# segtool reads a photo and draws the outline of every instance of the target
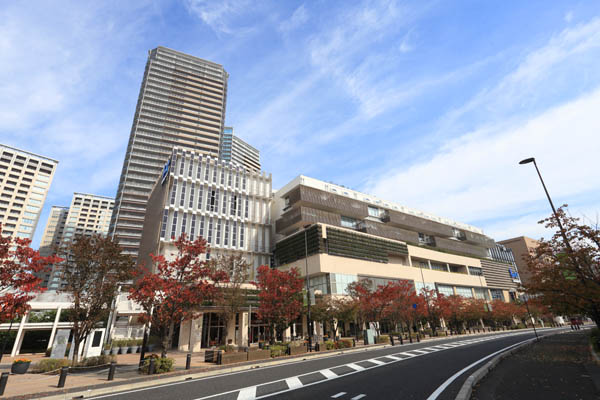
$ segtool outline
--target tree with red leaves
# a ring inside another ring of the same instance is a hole
[[[447,299],[447,297],[433,289],[429,289],[424,287],[421,290],[417,298],[418,312],[424,322],[428,322],[431,328],[433,335],[436,335],[436,330],[441,324],[441,318],[447,319],[451,313],[451,306]]]
[[[352,283],[348,287],[348,291],[358,304],[361,314],[366,322],[372,322],[376,324],[377,337],[380,335],[380,325],[386,312],[389,308],[396,294],[397,287],[394,283],[389,282],[385,285],[379,285],[373,291],[371,281],[367,280]]]
[[[519,317],[525,313],[526,313],[525,307],[511,302],[507,303],[502,300],[498,299],[491,302],[491,312],[488,317],[496,324],[508,327],[514,324],[514,317]]]
[[[388,284],[391,290],[389,301],[383,312],[383,317],[389,320],[395,331],[397,327],[399,323],[402,331],[402,324],[409,328],[410,324],[409,322],[412,318],[414,314],[412,305],[414,304],[415,290],[414,285],[411,281],[404,280]]]
[[[142,306],[145,312],[138,317],[142,323],[151,323],[153,329],[158,332],[162,343],[162,352],[161,357],[166,357],[168,350],[171,346],[175,324],[184,320],[197,318],[199,307],[204,303],[212,300],[218,293],[216,283],[226,281],[227,277],[225,273],[211,267],[199,257],[206,252],[206,241],[199,237],[193,242],[187,239],[184,233],[174,243],[178,252],[173,260],[169,261],[162,255],[158,256],[150,254],[154,264],[152,271],[143,271],[130,290],[129,298]]]
[[[284,330],[288,328],[293,321],[295,321],[302,312],[303,304],[302,292],[304,281],[300,276],[299,270],[296,267],[288,271],[281,271],[277,269],[272,269],[265,265],[258,267],[257,284],[259,291],[259,304],[258,315],[270,328],[268,334],[271,343],[275,342],[271,332],[276,331],[278,336],[282,335]]]
[[[60,262],[60,258],[55,256],[41,257],[38,251],[30,248],[31,239],[15,238],[2,235],[2,226],[0,222],[0,323],[10,321],[9,333],[12,327],[13,321],[22,316],[30,309],[29,302],[39,293],[44,290],[39,284],[43,281],[34,274],[44,271],[49,264]],[[7,342],[3,339],[2,348],[0,352],[0,360]]]

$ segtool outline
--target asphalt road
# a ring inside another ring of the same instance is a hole
[[[130,391],[94,398],[113,399],[138,399],[142,400],[167,399],[197,400],[208,398],[215,400],[268,398],[277,399],[325,399],[334,398],[342,400],[377,399],[454,399],[465,379],[487,360],[481,360],[505,348],[533,338],[533,332],[502,332],[488,335],[465,337],[453,337],[442,340],[349,353],[316,359],[301,360],[271,367],[256,368],[251,370]],[[539,334],[546,334],[569,328],[539,330]],[[451,382],[446,381],[461,370],[465,370]],[[431,396],[438,389],[438,397]]]

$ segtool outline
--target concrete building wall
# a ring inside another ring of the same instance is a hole
[[[499,243],[511,249],[513,253],[515,262],[519,270],[519,273],[521,277],[521,281],[525,284],[527,283],[530,275],[525,259],[525,257],[529,255],[531,251],[537,247],[539,242],[537,240],[524,236],[514,238],[501,241]]]

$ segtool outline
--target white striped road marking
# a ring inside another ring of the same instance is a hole
[[[370,359],[366,361],[374,363],[380,365],[386,364],[385,363],[385,362],[378,360],[374,359]]]
[[[402,360],[403,358],[391,355],[385,355],[387,356],[383,356],[397,361],[399,360]]]
[[[426,351],[417,349],[416,350],[412,350],[410,351],[423,354],[427,354],[430,352]]]
[[[237,400],[252,400],[256,398],[256,391],[257,387],[253,385],[253,387],[244,388],[240,390],[238,395]]]
[[[345,395],[347,393],[345,392],[340,392],[336,394],[331,396],[331,398],[337,398]]]
[[[360,394],[356,396],[351,399],[352,400],[358,400],[363,398],[367,396],[364,394]]]
[[[345,365],[347,366],[358,371],[366,370],[365,369],[365,368],[354,363],[350,363]]]
[[[407,356],[412,357],[416,357],[417,355],[411,353],[405,352],[401,353],[398,353],[398,354]]]
[[[333,372],[332,371],[328,369],[323,369],[325,370],[320,370],[319,372],[328,379],[330,379],[338,377],[338,375]]]
[[[440,351],[440,349],[433,347],[426,347],[428,348],[424,348],[424,350],[428,350],[430,352]]]
[[[302,382],[300,381],[298,377],[293,377],[285,379],[285,381],[289,389],[294,389],[299,388],[303,386]]]

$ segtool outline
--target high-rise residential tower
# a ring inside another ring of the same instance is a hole
[[[62,245],[67,243],[73,239],[76,235],[108,234],[109,224],[114,205],[114,199],[108,197],[90,194],[74,192],[70,207],[58,207],[53,207],[46,229],[42,243],[44,245],[46,238],[46,232],[50,237],[49,232],[52,226],[56,227],[51,247],[57,244]],[[51,290],[60,289],[62,284],[60,277],[61,265],[56,263],[52,267],[48,278],[44,277],[44,286],[46,286]],[[58,217],[58,222],[54,223],[53,220],[55,210]],[[66,216],[63,216],[65,208],[66,208]]]
[[[40,255],[45,257],[54,254],[61,242],[65,227],[69,210],[69,207],[57,206],[52,206],[41,241],[39,249]],[[42,286],[46,288],[50,279],[52,266],[49,270],[45,270],[37,274],[43,281]]]
[[[223,131],[223,135],[221,143],[220,155],[220,159],[238,164],[242,166],[249,171],[255,171],[257,172],[261,170],[260,157],[260,152],[255,148],[234,134],[234,129],[231,127],[225,127]]]
[[[31,239],[35,231],[58,161],[22,150],[0,144],[0,221],[3,227],[3,234]]]
[[[218,156],[225,115],[228,74],[221,65],[163,47],[158,47],[150,51],[141,87],[117,193],[115,206],[110,225],[110,234],[118,238],[125,253],[137,258],[148,197],[153,186],[172,150],[176,146],[216,157]]]

